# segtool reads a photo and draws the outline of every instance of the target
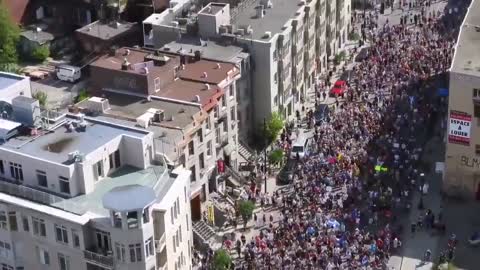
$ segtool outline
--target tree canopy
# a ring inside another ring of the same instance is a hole
[[[0,0],[0,67],[8,64],[17,63],[18,58],[17,49],[17,43],[19,39],[20,35],[20,30],[16,24],[12,21],[3,1],[4,0]]]

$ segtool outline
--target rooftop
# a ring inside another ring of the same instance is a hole
[[[254,0],[251,4],[240,10],[232,23],[238,28],[244,28],[247,26],[251,26],[253,30],[252,35],[246,35],[247,38],[251,38],[255,40],[269,41],[271,38],[262,38],[265,36],[265,32],[271,32],[271,37],[272,37],[276,34],[281,32],[283,27],[289,20],[294,18],[295,14],[300,8],[300,1],[290,0],[271,0],[273,7],[264,9],[266,14],[261,18],[257,17],[257,8],[263,0]]]
[[[100,21],[96,21],[92,23],[76,30],[76,32],[80,33],[94,37],[104,40],[108,40],[129,31],[135,27],[136,23],[125,22],[121,22],[105,23]]]
[[[0,181],[0,201],[6,201],[47,213],[66,219],[79,222],[86,223],[85,214],[89,213],[88,218],[105,217],[109,215],[109,210],[104,208],[104,198],[118,200],[126,193],[120,194],[116,191],[124,191],[130,187],[135,187],[133,192],[141,190],[149,190],[149,195],[148,200],[151,200],[154,194],[156,199],[162,199],[175,181],[175,176],[170,174],[165,166],[152,166],[144,170],[142,170],[129,166],[123,166],[112,174],[96,183],[94,191],[88,194],[66,199],[38,190],[5,181]],[[130,206],[137,207],[147,202],[137,197],[130,197],[129,205],[118,203],[106,204],[115,208],[124,208],[126,212]]]
[[[219,42],[208,40],[208,41],[193,37],[190,37],[183,35],[180,40],[171,42],[167,44],[160,49],[165,52],[169,52],[182,53],[189,56],[194,56],[194,52],[198,50],[202,52],[202,57],[206,59],[229,62],[233,60],[239,53],[243,51],[243,48],[233,45],[224,45]]]
[[[31,41],[35,41],[36,42],[40,45],[42,45],[55,39],[54,35],[48,32],[42,31],[37,31],[36,29],[34,30],[27,30],[20,33],[20,37],[21,36]]]
[[[201,10],[200,9],[199,14],[208,15],[214,15],[221,11],[227,4],[223,3],[217,3],[213,2],[211,3],[210,3]]]
[[[224,91],[214,85],[206,85],[206,84],[193,81],[183,80],[175,80],[174,82],[165,87],[157,93],[157,96],[171,99],[180,100],[197,103],[202,105],[205,110],[209,110],[211,106],[215,105],[219,97],[223,95]]]
[[[10,73],[2,72],[0,72],[0,91],[16,83],[25,79],[29,79],[26,77]]]
[[[457,73],[475,76],[480,76],[480,54],[478,53],[480,50],[480,1],[472,1],[460,30],[455,52],[451,67],[451,71]]]
[[[108,115],[117,116],[131,120],[134,120],[146,112],[151,108],[163,110],[165,119],[165,121],[161,122],[161,126],[177,128],[183,128],[193,122],[194,116],[200,112],[201,110],[200,106],[196,106],[192,104],[182,104],[169,101],[164,101],[153,98],[148,101],[143,98],[127,95],[108,92],[104,92],[104,97],[108,99],[110,107],[111,108],[104,113]],[[77,105],[80,107],[87,102],[83,102]]]
[[[79,151],[82,155],[87,155],[117,137],[125,135],[140,138],[148,134],[148,132],[131,128],[85,118],[84,123],[86,127],[83,132],[78,127],[75,131],[70,131],[63,125],[55,127],[50,130],[39,130],[37,135],[32,135],[28,132],[24,132],[10,139],[0,146],[0,149],[5,149],[38,158],[48,160],[55,163],[66,163],[69,159],[68,154],[75,151]],[[76,116],[68,115],[66,119],[72,123],[78,123],[81,121]]]

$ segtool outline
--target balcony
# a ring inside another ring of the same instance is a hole
[[[84,259],[88,262],[101,267],[109,269],[113,269],[114,267],[114,260],[112,255],[104,255],[97,253],[93,251],[83,250],[84,255]]]
[[[35,202],[46,205],[76,214],[85,214],[81,211],[77,210],[74,210],[79,208],[74,206],[75,204],[61,197],[39,190],[35,189],[12,182],[5,178],[0,177],[0,192],[19,197]]]
[[[155,240],[155,250],[157,253],[161,253],[161,252],[166,245],[166,243],[165,234],[163,234],[159,240]]]

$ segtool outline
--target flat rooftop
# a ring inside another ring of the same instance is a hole
[[[27,79],[26,77],[10,73],[2,72],[0,72],[0,91],[7,88],[16,83],[25,79]]]
[[[461,27],[451,68],[451,72],[475,76],[480,76],[480,1],[473,0],[467,12],[464,22]]]
[[[117,116],[135,121],[136,118],[147,112],[150,108],[163,110],[164,112],[165,121],[159,123],[163,126],[182,129],[191,124],[194,120],[194,116],[201,111],[201,107],[191,104],[186,104],[160,100],[153,98],[149,101],[143,98],[122,94],[108,92],[104,92],[104,98],[108,99],[110,107],[111,108],[104,113],[113,117]],[[77,104],[81,108],[83,103]]]
[[[84,131],[68,131],[64,124],[52,130],[39,130],[39,135],[33,136],[29,134],[20,134],[10,139],[0,146],[2,148],[17,152],[21,154],[27,155],[51,161],[50,162],[67,164],[68,160],[68,154],[77,150],[82,154],[87,155],[112,140],[120,136],[126,135],[138,138],[142,138],[148,134],[148,132],[137,129],[115,125],[94,120],[86,117],[85,120],[86,127]],[[75,122],[80,120],[76,117],[68,114],[66,119],[70,122]]]
[[[63,201],[63,210],[75,213],[82,213],[91,212],[103,216],[109,216],[109,211],[103,207],[103,204],[102,200],[105,194],[115,188],[133,185],[138,185],[151,188],[153,189],[157,198],[163,198],[174,182],[175,178],[170,177],[167,168],[163,166],[152,166],[144,170],[140,170],[130,166],[123,166],[108,177],[96,183],[94,191],[88,194],[79,196]],[[54,203],[52,206],[56,206]]]
[[[117,36],[134,29],[137,24],[128,22],[119,22],[105,23],[100,21],[96,21],[92,23],[76,30],[77,32],[94,37],[104,40],[109,40]]]
[[[271,32],[272,37],[276,34],[281,32],[283,27],[287,22],[289,20],[294,18],[295,14],[302,6],[299,5],[300,1],[290,0],[271,0],[272,4],[272,8],[265,9],[265,16],[262,18],[258,18],[257,15],[256,7],[260,5],[261,0],[255,0],[245,8],[239,11],[232,24],[238,28],[250,25],[253,30],[252,36],[248,35],[246,37],[256,40],[268,41],[272,38],[263,38],[263,37],[267,31]]]
[[[219,3],[211,2],[201,10],[200,9],[199,14],[208,15],[215,15],[223,9],[227,4],[223,3]]]
[[[195,37],[182,36],[180,40],[171,42],[163,46],[160,50],[166,52],[182,53],[189,56],[194,56],[194,52],[198,50],[202,52],[202,57],[206,59],[227,62],[232,61],[236,56],[244,50],[242,48],[234,45],[224,45],[219,42],[214,41],[210,40],[201,40]]]

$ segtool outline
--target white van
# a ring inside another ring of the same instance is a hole
[[[75,82],[81,78],[81,69],[78,67],[66,65],[61,65],[56,67],[55,72],[56,70],[56,75],[59,80],[71,82]]]
[[[304,137],[305,136],[299,136],[293,143],[290,155],[290,158],[295,159],[297,158],[297,152],[300,159],[303,159],[309,149],[308,148],[309,139]]]

